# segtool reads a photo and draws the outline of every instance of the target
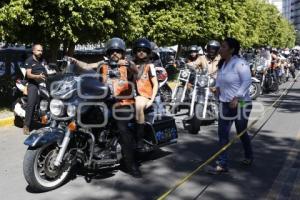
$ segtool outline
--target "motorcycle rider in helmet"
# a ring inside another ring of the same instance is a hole
[[[143,138],[145,134],[145,116],[144,112],[146,109],[151,107],[154,101],[158,91],[158,82],[154,65],[151,61],[151,46],[150,41],[145,38],[141,38],[134,42],[133,49],[134,62],[138,70],[138,72],[135,77],[136,87],[135,107],[136,111],[137,131],[137,151],[143,152],[146,148],[144,145]]]
[[[210,40],[206,46],[206,54],[202,56],[199,57],[198,65],[200,68],[201,69],[205,69],[209,72],[207,73],[216,77],[216,74],[218,67],[217,67],[221,59],[220,55],[219,54],[220,44],[219,42],[215,40]]]
[[[199,56],[199,50],[197,45],[192,45],[188,48],[187,63],[190,65],[196,65],[199,63],[197,63]]]
[[[281,66],[280,67],[281,62],[280,64],[280,58],[278,52],[279,51],[275,48],[272,48],[271,51],[271,59],[272,59],[270,67],[271,71],[272,74],[273,72],[273,76],[276,83],[279,84],[279,80],[278,71],[279,70]],[[275,91],[273,92],[278,92],[278,89]]]
[[[125,43],[122,39],[118,38],[111,38],[106,44],[106,54],[109,58],[109,62],[105,63],[102,61],[95,63],[88,64],[78,60],[71,58],[72,61],[80,68],[84,70],[97,69],[101,64],[100,74],[101,72],[102,81],[111,85],[113,89],[113,95],[116,100],[116,102],[113,107],[113,111],[116,118],[116,122],[120,133],[120,142],[122,147],[123,159],[125,166],[125,171],[134,177],[138,178],[141,177],[141,173],[136,162],[135,155],[135,146],[134,133],[131,132],[128,127],[130,120],[134,118],[134,85],[131,84],[134,80],[135,67],[133,63],[125,61],[125,56],[126,48]],[[116,75],[111,75],[110,71],[117,71]]]

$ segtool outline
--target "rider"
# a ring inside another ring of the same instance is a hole
[[[206,46],[207,51],[205,55],[199,57],[198,66],[202,69],[207,69],[208,73],[208,74],[216,76],[216,73],[218,68],[217,66],[220,60],[221,59],[219,54],[220,44],[219,42],[215,40],[212,40],[208,42],[207,47]]]
[[[107,64],[102,61],[95,63],[88,64],[78,60],[71,58],[73,61],[79,68],[87,70],[99,68],[101,66],[100,72],[102,77],[102,81],[111,85],[113,89],[113,94],[116,99],[116,104],[114,104],[114,114],[119,118],[116,122],[120,133],[120,140],[122,147],[123,154],[125,167],[127,172],[134,177],[141,177],[141,173],[136,162],[134,152],[134,137],[133,133],[129,130],[128,125],[130,121],[134,116],[134,96],[133,89],[132,85],[135,72],[135,67],[132,62],[128,62],[124,59],[126,50],[125,42],[119,38],[111,38],[106,44],[106,53],[109,59],[109,63]],[[118,72],[115,77],[108,73],[112,70],[117,70]]]
[[[157,94],[158,88],[158,82],[154,65],[150,62],[151,54],[151,46],[150,41],[144,38],[139,38],[134,44],[133,49],[134,61],[139,72],[135,75],[137,96],[135,98],[136,117],[137,125],[137,151],[143,151],[145,147],[144,146],[143,139],[145,132],[145,119],[144,110],[150,107],[153,103]]]
[[[279,67],[280,69],[280,61],[277,49],[276,48],[272,48],[271,54],[271,58],[272,58],[270,69],[271,68],[274,78],[276,83],[279,84],[279,74],[277,73],[278,69]]]
[[[196,45],[191,45],[188,49],[187,62],[190,65],[198,66],[196,65],[198,65],[199,51],[198,46]]]

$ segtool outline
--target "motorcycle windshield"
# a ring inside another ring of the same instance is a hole
[[[67,76],[63,76],[61,80],[55,81],[51,83],[50,87],[50,91],[52,98],[59,99],[69,99],[75,95],[76,93],[77,95],[77,87],[79,79],[78,77],[66,75]]]
[[[101,82],[100,82],[98,78],[95,78],[87,76],[88,77],[81,77],[80,86],[79,85],[80,92],[80,96],[81,94],[82,98],[89,99],[104,99],[108,97],[110,93],[108,85]]]

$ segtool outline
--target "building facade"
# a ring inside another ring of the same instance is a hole
[[[297,31],[300,31],[300,0],[292,0],[291,5],[291,21],[295,26]]]
[[[299,31],[300,31],[300,0],[267,0],[267,2],[272,4],[275,5],[285,18],[289,20],[292,24],[294,24],[296,30]]]

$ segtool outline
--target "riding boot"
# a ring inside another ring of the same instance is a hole
[[[137,147],[135,148],[139,149],[143,149],[144,148],[144,144],[143,140],[145,133],[145,125],[143,124],[137,124],[137,136],[136,134],[137,138]]]
[[[127,152],[129,149],[125,150],[123,150],[123,163],[125,168],[124,169],[125,172],[136,178],[141,178],[142,176],[142,174],[139,168],[137,163],[135,161],[134,157],[133,152]]]

